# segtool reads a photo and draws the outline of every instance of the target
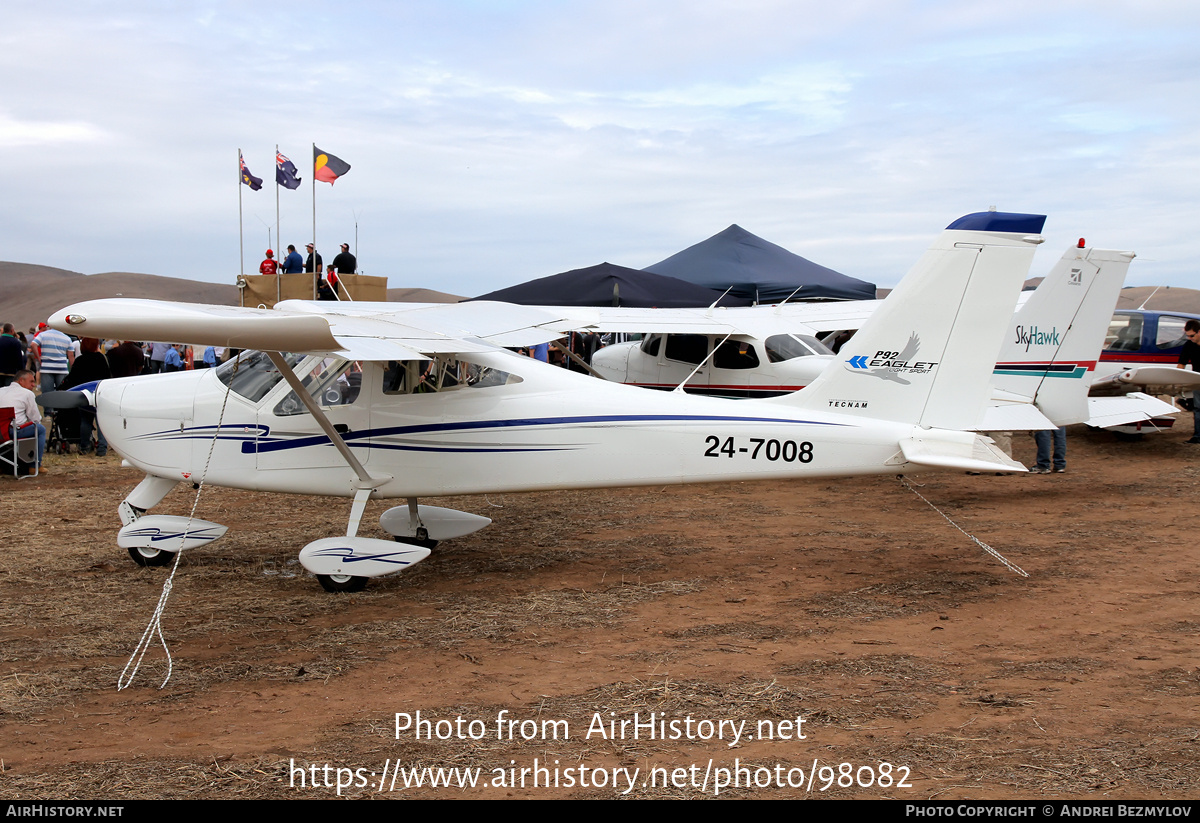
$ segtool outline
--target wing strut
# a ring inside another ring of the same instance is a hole
[[[729,340],[733,332],[726,334],[721,342],[712,347],[705,358],[699,363],[685,379],[671,391],[678,392],[683,392],[685,386],[708,362],[712,358],[719,347]]]
[[[556,348],[591,375],[600,379],[607,379],[594,369],[576,354],[565,347],[557,340],[550,342],[550,345]]]
[[[280,352],[270,351],[266,353],[277,368],[349,466],[355,473],[358,479],[354,486],[360,492],[367,491],[360,504],[358,492],[355,496],[355,506],[359,507],[359,517],[369,491],[386,483],[391,477],[372,477],[347,445],[323,411],[297,376]]]

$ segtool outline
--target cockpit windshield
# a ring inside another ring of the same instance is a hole
[[[264,351],[244,351],[235,358],[230,359],[216,369],[217,377],[233,392],[254,403],[261,401],[284,378]],[[285,360],[293,370],[305,358],[302,354],[283,353]]]
[[[779,334],[767,338],[765,345],[770,363],[781,362],[799,357],[816,354],[821,355],[833,354],[832,351],[814,337],[807,335]]]

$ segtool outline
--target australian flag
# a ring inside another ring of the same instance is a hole
[[[254,191],[262,189],[262,179],[252,175],[245,163],[239,150],[239,159],[241,183],[250,187]]]
[[[292,162],[285,156],[277,152],[276,159],[276,178],[277,184],[293,190],[299,187],[302,179],[297,176],[297,169]]]

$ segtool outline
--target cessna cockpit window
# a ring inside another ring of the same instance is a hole
[[[237,358],[228,360],[216,369],[217,377],[234,392],[253,403],[259,402],[282,380],[282,376],[264,352],[258,351],[244,351]],[[287,363],[294,370],[305,355],[283,353]]]
[[[794,358],[816,354],[824,355],[834,353],[830,349],[815,338],[808,335],[779,334],[767,338],[765,345],[769,361],[773,363],[786,361]]]
[[[713,356],[713,364],[716,369],[749,369],[757,367],[760,361],[753,345],[746,341],[728,340],[719,345]]]
[[[315,362],[301,378],[302,383],[321,407],[332,407],[352,404],[360,393],[362,373],[356,363],[338,358],[329,357],[325,358],[313,358]],[[306,408],[294,391],[290,391],[276,406],[274,412],[277,417],[308,413]],[[310,364],[306,363],[297,371],[299,377]]]
[[[667,359],[693,364],[699,364],[707,358],[709,347],[709,339],[707,335],[687,334],[672,334],[667,336],[665,355]]]
[[[1104,343],[1104,349],[1122,351],[1137,351],[1141,349],[1142,327],[1142,315],[1114,314]]]
[[[1184,331],[1184,326],[1187,320],[1182,317],[1163,315],[1158,318],[1156,341],[1156,347],[1161,350],[1182,347],[1187,340]]]
[[[445,356],[437,356],[428,361],[389,361],[384,369],[383,390],[384,395],[395,395],[435,393],[468,388],[482,388],[520,383],[521,377],[506,372]]]

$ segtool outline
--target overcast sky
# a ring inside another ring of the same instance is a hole
[[[329,261],[341,241],[356,243],[361,267],[397,286],[423,286],[466,295],[605,261],[641,269],[734,224],[826,266],[891,287],[943,227],[962,214],[989,208],[1048,214],[1045,244],[1030,274],[1044,274],[1067,245],[1083,235],[1094,245],[1138,252],[1126,283],[1200,287],[1194,244],[1200,219],[1200,4],[1193,2],[916,2],[703,0],[294,2],[15,2],[6,3],[2,42],[0,258],[92,273],[121,270],[232,283],[239,271],[237,149],[266,185],[258,193],[241,186],[246,270],[255,272],[275,223],[274,147],[298,165],[304,186],[281,193],[282,239],[301,247],[312,235],[312,143],[353,167],[336,185],[316,184],[317,244]]]

